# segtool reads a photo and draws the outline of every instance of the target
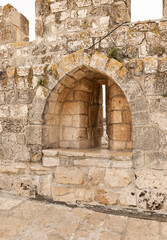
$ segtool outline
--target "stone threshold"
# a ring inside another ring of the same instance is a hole
[[[85,204],[78,201],[77,202],[76,204],[71,204],[66,202],[60,201],[55,201],[51,199],[47,199],[42,196],[38,195],[36,195],[35,199],[33,198],[31,198],[31,200],[36,201],[44,201],[44,202],[53,204],[65,206],[71,208],[79,208],[91,210],[95,212],[97,212],[111,215],[124,216],[133,218],[149,220],[163,222],[167,222],[167,214],[161,212],[151,211],[133,208],[128,208],[112,206],[96,205]]]
[[[42,151],[44,156],[53,157],[58,156],[77,157],[81,157],[88,158],[86,157],[95,158],[101,158],[117,160],[132,160],[132,151],[114,151],[106,149],[97,148],[87,149],[65,149],[60,148],[56,149],[46,149]]]

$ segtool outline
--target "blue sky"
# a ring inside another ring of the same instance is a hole
[[[158,19],[162,17],[162,0],[131,0],[132,4],[132,22],[140,20]],[[17,10],[27,17],[27,18],[30,22],[30,40],[34,40],[35,38],[35,0],[0,0],[0,6],[3,6],[9,3],[14,6]]]

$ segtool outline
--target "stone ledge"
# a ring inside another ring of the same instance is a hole
[[[83,149],[80,150],[76,149],[64,149],[58,148],[60,149],[46,149],[42,151],[44,157],[62,156],[73,157],[79,157],[94,158],[98,158],[116,160],[123,161],[121,160],[131,161],[132,159],[132,151],[113,151],[106,149]]]

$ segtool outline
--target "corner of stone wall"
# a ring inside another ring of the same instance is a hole
[[[0,21],[1,27],[0,25],[1,30],[0,35],[0,42],[1,44],[6,43],[12,43],[25,42],[29,41],[29,22],[26,17],[17,11],[12,5],[8,4],[3,7],[0,7]]]

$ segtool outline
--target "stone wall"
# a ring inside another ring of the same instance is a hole
[[[8,4],[2,8],[1,6],[0,9],[0,44],[5,43],[10,43],[23,42],[23,41],[27,42],[29,39],[29,21],[13,7],[9,4]]]
[[[73,1],[61,1],[57,2],[37,1],[37,31],[43,25],[42,32],[37,32],[37,39],[33,43],[5,44],[0,45],[0,148],[0,189],[17,194],[34,197],[41,196],[55,200],[75,203],[79,201],[83,203],[114,205],[154,210],[166,210],[167,196],[167,166],[166,162],[167,144],[167,70],[166,66],[167,54],[167,21],[163,19],[156,21],[140,22],[133,25],[127,24],[121,27],[90,50],[84,50],[80,47],[86,48],[106,34],[115,24],[113,13],[114,6],[127,5],[122,1],[104,1],[96,2],[82,1],[89,6],[78,7],[79,1],[72,7],[67,4]],[[107,87],[107,131],[109,138],[110,150],[69,150],[77,143],[77,148],[83,148],[83,144],[87,143],[86,147],[98,145],[102,130],[101,119],[101,87],[104,83]],[[99,23],[97,31],[93,31],[93,25],[80,25],[76,29],[70,26],[70,31],[64,28],[59,32],[54,26],[66,26],[71,18],[72,10],[76,11],[75,20],[81,23],[83,19],[92,21],[93,17]],[[121,63],[106,56],[112,45],[120,49]],[[94,17],[87,15],[80,16],[93,7],[97,10]],[[108,19],[113,25],[103,25],[103,19]],[[68,141],[64,134],[66,128],[70,128]],[[64,14],[69,17],[59,22],[56,17],[60,18]],[[64,150],[60,149],[52,150],[47,148],[54,148],[60,146],[68,148]],[[63,3],[65,10],[55,12]],[[78,34],[90,32],[81,39]],[[96,110],[85,111],[87,105]],[[89,125],[89,120],[94,118],[94,123]],[[91,139],[87,134],[91,128]],[[104,9],[110,9],[107,14]],[[77,130],[74,136],[74,126]],[[117,152],[116,148],[124,150]],[[128,12],[129,6],[124,12]],[[93,145],[92,141],[98,144]],[[48,23],[53,21],[53,25]]]

